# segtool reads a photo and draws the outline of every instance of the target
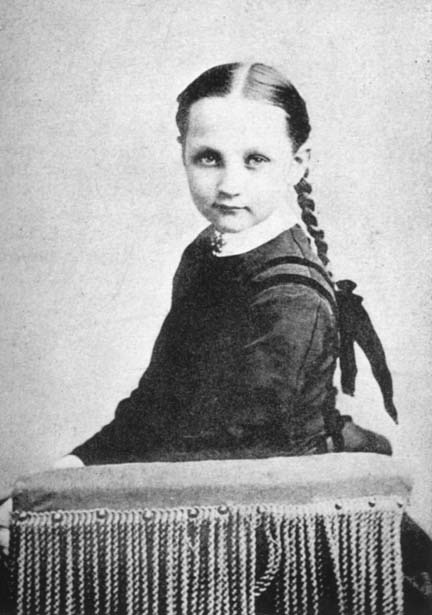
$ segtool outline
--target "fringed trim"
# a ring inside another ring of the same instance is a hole
[[[335,503],[323,502],[302,506],[284,506],[280,505],[203,507],[120,511],[101,509],[93,510],[15,513],[12,525],[13,580],[17,615],[135,615],[139,613],[157,615],[254,615],[256,598],[267,591],[272,593],[276,615],[318,615],[332,604],[331,615],[403,615],[400,525],[404,504],[391,497],[380,497],[375,499],[352,499]]]

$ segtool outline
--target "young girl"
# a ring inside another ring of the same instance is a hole
[[[386,409],[395,418],[390,379],[380,343],[365,313],[347,280],[335,294],[323,232],[318,228],[308,176],[310,125],[305,103],[293,85],[275,69],[262,64],[245,65],[238,63],[214,67],[198,77],[178,96],[177,122],[182,159],[194,204],[210,224],[186,249],[174,278],[172,306],[159,333],[148,368],[130,397],[120,402],[112,422],[57,463],[57,467],[128,462],[307,455],[336,451],[363,451],[391,454],[390,443],[382,436],[362,428],[338,412],[333,378],[340,348],[343,390],[352,393],[354,385],[353,340],[358,340],[370,358],[375,375],[383,391]]]
[[[386,438],[361,428],[336,411],[333,378],[338,352],[339,339],[336,302],[323,232],[318,228],[307,178],[309,157],[308,140],[310,128],[306,105],[293,85],[273,68],[260,64],[227,64],[205,71],[178,96],[177,120],[184,168],[194,204],[210,224],[185,251],[174,280],[172,306],[157,339],[151,361],[136,390],[119,404],[113,421],[85,443],[77,447],[64,463],[96,464],[120,462],[315,454],[333,450],[365,451],[392,454]]]

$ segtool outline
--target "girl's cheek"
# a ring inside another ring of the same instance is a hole
[[[205,192],[213,191],[217,185],[218,181],[217,174],[212,170],[203,169],[194,174],[194,182],[198,190]]]
[[[208,179],[201,177],[189,177],[189,187],[195,204],[201,207],[213,201],[215,197],[215,187]]]
[[[199,187],[202,183],[202,179],[200,176],[199,172],[198,172],[194,169],[189,169],[188,172],[188,181],[191,188],[198,189]]]

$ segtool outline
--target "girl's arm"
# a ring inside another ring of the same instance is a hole
[[[256,295],[251,306],[252,322],[250,342],[247,346],[248,368],[250,378],[257,377],[260,383],[274,386],[283,400],[288,400],[301,393],[307,393],[304,389],[306,382],[312,378],[319,379],[322,369],[326,369],[334,363],[338,350],[338,342],[335,316],[327,302],[312,289],[292,283],[272,287]]]
[[[151,414],[156,403],[157,395],[156,385],[151,375],[156,368],[158,361],[158,348],[166,334],[163,326],[157,341],[150,365],[142,377],[137,388],[125,399],[118,404],[113,420],[85,442],[74,449],[71,456],[79,458],[84,465],[125,463],[138,461],[140,456],[137,452],[144,452],[157,441],[158,435],[154,429]],[[158,386],[163,388],[163,383],[159,381]]]
[[[338,350],[338,338],[335,314],[328,302],[313,289],[297,284],[290,283],[274,285],[256,294],[251,305],[251,318],[250,337],[245,348],[246,361],[241,373],[241,386],[231,388],[238,393],[232,397],[230,402],[234,416],[241,409],[251,422],[274,431],[274,438],[284,442],[288,450],[292,443],[292,452],[302,454],[304,442],[322,430],[324,414],[334,399],[332,381]]]

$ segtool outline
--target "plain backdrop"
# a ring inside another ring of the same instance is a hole
[[[432,532],[431,275],[431,51],[430,47],[431,5],[427,0],[235,0],[78,0],[3,0],[0,18],[1,74],[1,207],[0,252],[1,299],[0,481],[3,491],[18,474],[43,469],[110,419],[119,400],[130,393],[147,364],[153,342],[169,306],[172,275],[184,248],[205,224],[191,204],[181,164],[174,120],[176,95],[202,70],[222,62],[251,59],[274,63],[288,74],[308,103],[313,128],[311,176],[321,224],[326,229],[336,278],[354,278],[383,342],[393,374],[401,425],[395,429],[384,413],[378,389],[362,356],[356,398],[341,398],[340,407],[353,413],[358,422],[381,430],[392,438],[396,458],[410,464],[416,481],[411,513]]]

